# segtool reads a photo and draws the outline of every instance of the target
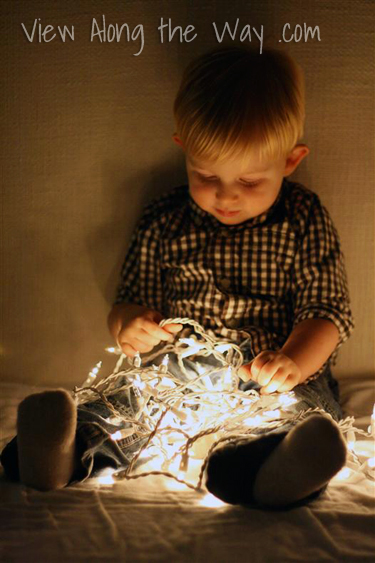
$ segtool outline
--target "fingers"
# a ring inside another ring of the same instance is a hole
[[[127,356],[132,358],[136,355],[137,351],[131,345],[127,344],[126,343],[122,344],[119,343],[123,353]]]
[[[274,352],[264,351],[257,356],[253,361],[251,367],[251,378],[258,383],[263,386],[267,384],[280,366],[280,362]]]
[[[250,369],[251,375],[251,379],[259,383],[262,388],[260,394],[267,394],[277,392],[284,392],[293,389],[299,382],[301,374],[299,367],[288,357],[280,352],[268,351],[264,351],[257,356],[253,361]]]
[[[161,328],[158,323],[161,319],[161,315],[154,311],[149,311],[144,315],[133,319],[126,325],[121,330],[117,337],[117,341],[123,352],[130,357],[134,357],[136,352],[143,353],[149,352],[162,341],[171,342],[174,340],[174,335],[183,328],[183,324],[170,323]]]
[[[280,391],[281,386],[285,383],[289,376],[288,372],[284,369],[280,368],[276,373],[269,382],[269,383],[262,387],[262,388],[260,392],[262,394],[268,394],[273,393],[277,391]]]
[[[150,320],[144,320],[141,325],[141,329],[150,336],[157,340],[154,345],[158,344],[161,340],[165,341],[172,340],[171,334],[166,330],[154,322]],[[171,326],[170,324],[166,326]]]
[[[137,352],[141,353],[145,353],[149,352],[153,349],[154,345],[147,344],[140,340],[134,337],[124,339],[118,338],[118,343],[122,350],[122,352],[128,356],[133,357]]]
[[[252,361],[248,364],[246,364],[240,367],[238,371],[238,374],[242,381],[247,382],[251,379],[252,379],[251,372]]]
[[[180,324],[171,323],[164,325],[163,329],[168,331],[169,332],[174,334],[180,331],[183,327],[183,325],[181,324]]]
[[[281,393],[286,392],[292,390],[297,384],[298,386],[299,380],[297,374],[292,374],[287,377],[287,378],[283,384],[281,384],[281,385],[277,391]]]
[[[272,379],[271,383],[267,386],[261,388],[260,393],[262,395],[270,394],[276,392],[281,393],[291,391],[298,383],[297,377],[293,375],[288,375],[283,384],[280,384],[277,382],[274,383]]]

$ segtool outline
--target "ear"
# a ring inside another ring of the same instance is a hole
[[[177,135],[175,132],[172,136],[173,141],[178,145],[182,147],[183,151],[184,150],[184,146],[182,141],[181,140]]]
[[[302,144],[297,144],[292,150],[289,154],[286,159],[284,173],[284,177],[288,176],[294,172],[302,160],[309,154],[310,150],[306,145]]]

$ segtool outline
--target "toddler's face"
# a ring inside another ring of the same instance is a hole
[[[200,208],[212,215],[222,223],[228,225],[236,225],[261,214],[268,210],[276,200],[279,193],[286,170],[286,159],[282,157],[278,160],[262,161],[254,157],[247,160],[245,166],[239,158],[219,164],[215,162],[200,161],[187,155],[186,162],[190,193],[191,197]]]

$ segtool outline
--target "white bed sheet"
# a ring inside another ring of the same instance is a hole
[[[189,489],[178,490],[179,484],[160,476],[155,476],[103,486],[96,478],[59,491],[43,493],[5,480],[2,473],[0,477],[1,562],[79,562],[83,561],[130,562],[135,561],[201,562],[270,562],[315,561],[360,562],[375,561],[375,544],[374,483],[358,474],[356,482],[348,484],[341,481],[332,481],[323,497],[307,506],[284,512],[270,512],[226,505],[207,506],[208,501],[215,499],[211,495],[199,494]],[[356,427],[366,428],[370,421],[370,414],[374,400],[374,381],[357,379],[340,382],[346,413],[357,416]],[[0,386],[1,434],[1,447],[14,435],[16,408],[23,397],[39,389],[26,386],[5,384]],[[368,442],[360,444],[361,448],[370,447]]]

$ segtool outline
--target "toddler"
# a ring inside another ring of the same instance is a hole
[[[346,447],[336,422],[342,415],[339,404],[338,387],[330,371],[339,347],[349,336],[353,328],[343,259],[338,236],[329,214],[312,191],[287,179],[310,152],[301,142],[304,120],[304,87],[301,69],[283,52],[266,48],[261,55],[246,46],[219,47],[188,64],[174,104],[176,131],[172,139],[185,153],[188,181],[147,206],[131,240],[114,305],[108,317],[109,330],[126,356],[149,352],[162,342],[173,339],[183,326],[173,324],[158,326],[163,318],[189,317],[200,323],[210,335],[239,344],[246,360],[240,372],[243,389],[255,387],[265,394],[294,391],[298,400],[295,411],[318,407],[332,416],[313,414],[301,422],[286,421],[283,427],[270,431],[258,428],[257,437],[215,449],[206,470],[206,488],[226,502],[270,509],[289,509],[318,497],[345,463]],[[117,445],[108,438],[113,427],[105,420],[106,406],[86,405],[77,409],[68,392],[59,390],[26,398],[18,409],[18,436],[5,449],[1,458],[8,475],[40,489],[57,488],[88,477],[96,467],[125,465],[140,445],[132,435]],[[136,408],[131,398],[116,397],[116,407],[134,414]]]

